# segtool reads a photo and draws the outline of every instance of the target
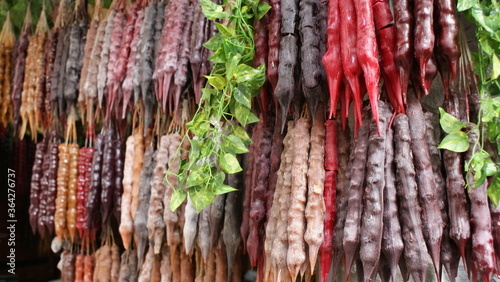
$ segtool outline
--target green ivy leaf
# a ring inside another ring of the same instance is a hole
[[[212,96],[216,96],[217,94],[217,90],[212,88],[202,88],[202,100],[210,100],[208,99]],[[207,108],[209,108],[209,106],[204,106]],[[209,109],[207,109],[207,113],[208,112]]]
[[[457,4],[457,10],[460,12],[464,11],[469,9],[477,3],[478,3],[478,0],[459,0]]]
[[[246,87],[249,85],[245,83],[238,83],[237,85],[237,89],[241,92],[246,94],[244,95],[251,98],[250,99],[259,95],[260,93],[260,88],[252,88]]]
[[[225,152],[227,152],[237,154],[247,153],[249,151],[248,150],[243,142],[236,136],[232,134],[223,139],[222,147]]]
[[[224,89],[226,85],[226,81],[224,77],[218,76],[206,76],[208,80],[207,82],[219,91]]]
[[[489,122],[494,118],[496,114],[494,109],[492,100],[488,98],[481,101],[482,118],[481,117],[482,122],[488,123]]]
[[[214,177],[213,185],[216,186],[222,185],[225,179],[226,174],[222,171],[220,171],[216,173]]]
[[[246,132],[243,127],[235,125],[233,125],[231,129],[231,133],[237,137],[242,141],[245,146],[250,146],[248,145],[253,144],[253,142]]]
[[[209,56],[208,60],[213,62],[216,63],[223,63],[227,61],[226,54],[223,48],[218,48],[218,49],[214,51],[210,57]]]
[[[194,189],[189,188],[189,195],[192,202],[193,206],[198,213],[202,211],[205,207],[209,206],[215,199],[216,195],[209,189],[199,187],[195,187]]]
[[[493,143],[496,143],[496,139],[499,137],[500,131],[500,118],[495,118],[495,120],[488,123],[487,126],[487,130],[488,140]],[[500,146],[500,142],[498,142],[499,144]]]
[[[268,4],[264,2],[260,2],[258,5],[257,9],[257,13],[256,16],[257,20],[260,20],[271,8],[272,7]]]
[[[495,33],[498,29],[498,24],[489,17],[488,16],[489,12],[487,7],[482,6],[478,4],[475,4],[475,5],[471,7],[471,13],[475,20],[487,31],[491,33]]]
[[[210,138],[206,138],[203,142],[200,148],[200,154],[204,156],[210,156],[212,153],[216,145],[212,139]]]
[[[226,73],[226,80],[228,81],[232,80],[232,79],[234,75],[234,71],[239,63],[240,58],[241,60],[241,56],[240,54],[236,54],[232,56],[231,59],[226,62],[225,61]],[[228,56],[228,54],[225,55]]]
[[[450,114],[446,113],[446,111],[440,107],[439,109],[440,113],[440,124],[443,130],[447,133],[451,133],[459,131],[465,126],[465,124],[459,121],[457,118]]]
[[[203,44],[203,47],[213,51],[217,50],[221,45],[222,43],[222,37],[221,33],[216,33],[215,35],[211,37],[208,41]]]
[[[482,150],[480,151],[479,151],[474,154],[469,162],[471,167],[474,169],[472,170],[477,170],[484,166],[485,161],[490,157],[488,153],[486,151]]]
[[[497,172],[497,167],[493,161],[489,158],[487,163],[485,164],[484,168],[484,172],[486,176],[492,176],[496,174]]]
[[[224,35],[228,37],[234,36],[235,34],[235,30],[227,26],[221,24],[217,22],[215,22],[216,28]]]
[[[185,200],[187,195],[185,191],[182,189],[176,189],[173,193],[171,198],[170,205],[170,209],[171,211],[175,211],[184,201]]]
[[[247,122],[248,124],[255,123],[259,121],[259,119],[256,115],[251,112],[250,113],[250,114],[247,120]]]
[[[222,194],[228,193],[231,192],[236,191],[238,190],[228,185],[223,184],[216,187],[215,194],[219,195]]]
[[[223,19],[225,19],[229,17],[229,13],[226,11],[224,11],[222,6],[215,3],[210,0],[200,0],[200,4],[202,8],[204,16],[210,20]]]
[[[481,68],[484,68],[483,65],[485,66],[489,65],[490,59],[490,57],[486,57],[481,54],[480,54],[477,52],[471,52],[472,61],[473,65],[474,73],[479,76],[481,75]]]
[[[251,108],[251,100],[250,96],[248,92],[242,92],[240,87],[238,87],[234,90],[233,95],[237,102],[238,102],[248,108]]]
[[[247,124],[247,120],[250,113],[250,110],[246,107],[238,103],[235,103],[234,113],[233,111],[233,113],[235,117],[242,126],[246,126]]]
[[[246,125],[251,123],[258,122],[259,120],[250,110],[250,109],[242,105],[243,104],[236,103],[234,111],[234,115],[238,121],[242,126],[246,126]]]
[[[491,183],[490,183],[487,191],[487,195],[488,195],[491,201],[494,205],[497,208],[500,203],[500,175],[496,175],[493,179]]]
[[[242,171],[242,169],[235,155],[230,153],[225,153],[224,155],[220,156],[220,162],[219,164],[222,170],[227,173],[232,174]]]
[[[207,117],[205,113],[201,112],[192,119],[191,121],[186,124],[189,129],[194,135],[199,136],[203,136],[210,128],[210,124]]]
[[[264,84],[265,80],[265,65],[263,64],[256,68],[250,66],[245,64],[241,64],[236,67],[234,75],[237,83],[243,83],[250,89],[258,89]]]
[[[189,157],[190,160],[198,158],[198,157],[200,154],[200,141],[195,139],[191,139],[189,140],[190,144]]]
[[[497,79],[500,74],[500,60],[496,54],[493,54],[492,57],[493,58],[492,63],[493,63],[492,66],[491,79],[493,80]]]
[[[500,97],[496,97],[494,98],[490,98],[494,107],[497,112],[499,117],[500,117]]]
[[[455,132],[451,133],[444,138],[441,142],[438,147],[440,149],[445,149],[456,152],[465,152],[469,147],[469,142],[467,134],[463,132],[459,131],[460,132]]]
[[[496,172],[496,166],[492,161],[489,154],[485,150],[480,150],[472,155],[471,160],[466,165],[466,171],[468,167],[468,171],[473,173],[473,178],[474,182],[473,187],[477,187],[483,184],[488,176],[494,175]]]
[[[484,174],[482,169],[479,170],[475,171],[474,172],[473,177],[474,183],[473,187],[476,188],[483,184],[485,181],[487,176]]]
[[[207,180],[208,177],[200,170],[195,170],[191,171],[187,178],[186,183],[186,188],[188,188],[204,184]]]

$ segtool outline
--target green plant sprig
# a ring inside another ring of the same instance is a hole
[[[484,149],[484,139],[480,140],[473,144],[472,152],[474,152],[470,160],[466,162],[464,168],[467,174],[473,173],[473,177],[474,183],[469,183],[468,177],[466,177],[468,188],[474,188],[480,186],[485,182],[487,177],[494,177],[488,188],[487,193],[493,203],[498,203],[499,198],[500,176],[500,165],[494,162],[491,155]],[[481,132],[478,125],[473,123],[463,123],[453,116],[447,113],[441,108],[439,108],[440,114],[440,124],[443,130],[447,134],[438,146],[439,149],[445,149],[460,153],[467,151],[470,147],[469,138],[469,133],[474,130]],[[497,111],[500,110],[500,97],[494,99],[497,104]],[[480,124],[484,127],[484,124]]]
[[[463,123],[440,108],[440,121],[442,129],[448,134],[442,141],[438,148],[446,149],[457,152],[463,152],[469,149],[469,140],[467,132],[462,131],[466,128],[479,131],[478,138],[473,148],[474,153],[469,161],[465,163],[465,171],[474,175],[474,183],[469,183],[467,178],[467,185],[471,188],[480,186],[485,182],[487,177],[493,177],[488,187],[487,193],[490,199],[496,206],[500,202],[500,165],[498,161],[498,156],[491,155],[485,148],[485,140],[497,145],[496,151],[500,151],[500,61],[499,57],[500,53],[500,4],[495,0],[459,0],[457,4],[457,10],[465,15],[470,22],[476,25],[475,35],[478,41],[478,53],[472,53],[472,60],[474,71],[478,77],[477,86],[481,100],[478,114],[477,123]]]
[[[188,134],[192,134],[188,160],[181,160],[179,172],[166,172],[177,176],[180,188],[174,189],[170,205],[171,210],[177,209],[186,198],[188,193],[195,209],[199,212],[215,200],[216,195],[236,191],[234,187],[224,184],[226,173],[233,174],[243,170],[236,156],[248,152],[248,147],[252,142],[244,128],[248,124],[253,123],[259,120],[252,110],[252,98],[258,95],[260,87],[265,83],[265,64],[255,68],[251,66],[255,51],[253,31],[253,21],[258,20],[270,9],[269,5],[258,0],[229,0],[220,5],[208,0],[199,0],[205,17],[215,22],[218,32],[204,44],[205,48],[214,51],[209,59],[214,63],[213,69],[207,77],[207,85],[202,90],[202,97],[198,108],[191,121],[186,124],[188,131],[184,137],[188,139]],[[164,177],[170,187],[175,187]],[[179,155],[181,148],[179,147],[176,154]]]

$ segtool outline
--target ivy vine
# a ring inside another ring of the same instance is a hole
[[[252,98],[259,94],[259,90],[265,81],[265,65],[263,64],[256,68],[252,67],[252,63],[255,51],[253,28],[253,22],[260,19],[270,9],[269,5],[258,0],[226,0],[221,6],[209,0],[199,0],[205,17],[215,22],[218,32],[204,44],[205,48],[214,51],[209,60],[214,63],[212,71],[207,77],[207,85],[202,90],[202,97],[197,110],[191,121],[187,123],[188,131],[184,138],[191,134],[195,136],[189,140],[191,145],[188,160],[182,160],[178,173],[166,172],[177,176],[180,188],[174,190],[170,205],[171,210],[177,209],[186,198],[188,193],[195,209],[199,212],[215,200],[216,195],[234,191],[235,187],[224,184],[226,174],[233,174],[243,170],[236,156],[248,152],[248,147],[252,142],[244,128],[248,124],[254,123],[259,120],[252,110]]]
[[[477,143],[473,145],[475,152],[472,157],[465,165],[465,171],[474,175],[474,183],[466,183],[471,188],[478,187],[486,181],[487,177],[491,177],[487,192],[490,199],[496,206],[500,202],[500,165],[498,161],[498,153],[489,153],[485,148],[485,141],[495,145],[496,152],[500,152],[500,28],[500,4],[495,0],[459,0],[457,4],[457,10],[465,15],[468,20],[476,26],[475,35],[478,42],[478,52],[472,53],[472,60],[474,71],[478,78],[478,89],[481,100],[477,124],[469,123],[473,130],[478,130],[479,136]],[[440,108],[440,122],[443,129],[448,134],[442,141],[439,147],[457,152],[463,152],[469,149],[469,141],[467,133],[463,131],[467,124],[461,122]]]

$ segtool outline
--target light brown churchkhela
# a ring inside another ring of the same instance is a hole
[[[29,126],[29,132],[37,132],[39,125],[39,118],[41,115],[40,110],[37,106],[43,98],[38,96],[41,92],[40,87],[41,86],[40,79],[42,79],[44,64],[44,54],[45,42],[47,38],[48,26],[45,11],[44,9],[40,16],[35,33],[29,37],[30,43],[28,49],[28,54],[26,58],[26,63],[25,76],[23,84],[22,101],[20,111],[22,122],[21,129],[19,134],[22,138]],[[37,134],[32,134],[32,139],[36,141],[37,139]]]
[[[307,117],[301,117],[297,122],[295,126],[293,149],[294,154],[293,158],[291,174],[292,182],[288,215],[288,222],[287,226],[288,240],[287,264],[292,280],[296,279],[301,266],[306,261],[306,252],[304,238],[304,234],[306,227],[306,222],[304,212],[306,205],[307,183],[308,158],[309,156],[310,136],[309,132],[310,126],[310,119]]]
[[[87,31],[85,44],[84,47],[84,54],[83,58],[79,84],[79,95],[77,100],[80,105],[81,112],[84,112],[87,101],[87,88],[86,90],[85,85],[88,75],[87,76],[90,62],[92,57],[92,53],[97,36],[100,18],[101,5],[100,0],[98,0],[95,6],[90,25]]]
[[[161,273],[160,269],[161,263],[161,257],[158,255],[154,255],[154,257],[153,266],[151,274],[151,278],[150,282],[160,282],[161,280]]]
[[[93,278],[94,269],[95,261],[95,256],[94,254],[92,255],[86,255],[84,258],[84,270],[83,281],[86,282],[91,282]]]
[[[106,87],[107,77],[107,72],[110,55],[110,49],[112,42],[113,31],[114,23],[114,19],[117,13],[116,9],[111,9],[108,14],[101,47],[100,59],[98,64],[97,73],[97,87],[98,109],[105,108],[104,99],[108,92]]]
[[[84,257],[86,257],[82,254],[78,254],[76,257],[75,264],[75,274],[74,282],[83,282],[84,272]]]
[[[284,160],[282,160],[283,174],[283,194],[278,201],[279,205],[278,217],[279,215],[278,221],[276,226],[276,230],[284,230],[288,224],[288,219],[289,203],[291,195],[292,183],[292,169],[294,153],[293,142],[295,139],[295,133],[294,122],[290,121],[288,124],[288,130],[285,139],[284,150],[281,156],[284,156]],[[275,276],[277,280],[284,279],[289,280],[290,274],[287,265],[288,236],[286,232],[278,232],[275,237],[273,245],[272,258],[275,269]]]
[[[325,211],[325,204],[323,196],[325,177],[324,161],[325,149],[325,136],[324,115],[322,110],[318,108],[311,130],[309,161],[309,167],[307,175],[307,187],[308,191],[307,198],[307,204],[305,210],[305,215],[307,222],[307,227],[304,235],[304,239],[308,245],[310,265],[314,272],[318,251],[323,241],[323,235]]]
[[[69,178],[68,183],[67,202],[67,206],[66,217],[67,227],[71,241],[74,241],[76,233],[76,227],[77,205],[77,191],[78,171],[78,167],[79,147],[77,143],[73,143],[68,145],[69,149],[69,154],[70,158],[69,163]]]
[[[131,238],[133,231],[133,221],[131,213],[132,190],[133,174],[133,164],[135,149],[135,139],[134,134],[128,137],[126,144],[126,148],[124,166],[123,191],[122,197],[121,216],[119,230],[125,249],[129,249]]]
[[[67,144],[62,143],[58,146],[59,154],[59,161],[57,169],[57,188],[56,209],[54,217],[54,222],[55,232],[57,236],[60,241],[66,236],[67,229],[66,222],[66,212],[68,199],[67,198],[68,189],[69,173],[69,164],[70,158],[69,153],[69,149]]]
[[[164,135],[160,139],[158,151],[151,181],[151,194],[147,219],[147,224],[149,240],[151,245],[154,249],[154,254],[160,254],[165,233],[165,223],[163,219],[163,215],[164,209],[169,207],[164,207],[163,200],[166,189],[169,189],[163,181],[163,178],[167,170],[166,164],[168,163],[169,152],[168,150],[170,141],[168,135]]]
[[[94,277],[93,281],[100,282],[111,281],[111,270],[112,262],[111,245],[105,244],[100,248],[96,251],[95,256],[96,262],[94,272]]]
[[[120,255],[119,251],[120,251],[118,246],[119,245],[113,244],[111,248],[111,271],[110,269],[111,275],[111,282],[117,282],[119,277],[120,265]]]
[[[144,262],[141,267],[140,272],[138,279],[139,282],[146,282],[150,281],[151,275],[152,269],[153,271],[154,257],[154,252],[152,248],[149,248],[149,249],[145,257]]]
[[[10,12],[8,12],[0,34],[0,44],[1,48],[0,53],[0,96],[1,100],[0,105],[0,121],[4,127],[7,126],[8,122],[12,120],[11,93],[13,68],[14,62],[14,50],[16,41],[11,20]]]
[[[131,213],[132,219],[135,219],[135,215],[138,205],[140,185],[140,179],[141,169],[143,165],[144,159],[144,140],[142,132],[138,129],[134,134],[135,146],[133,163],[132,176],[132,185],[130,213]]]
[[[170,251],[168,247],[164,244],[162,248],[161,249],[161,254],[160,271],[162,279],[161,282],[167,281],[171,281],[172,271],[171,273],[170,262]]]

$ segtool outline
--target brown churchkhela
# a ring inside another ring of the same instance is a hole
[[[397,114],[394,120],[395,136],[394,134],[395,148],[395,156],[397,172],[397,197],[400,202],[399,208],[399,212],[401,220],[403,240],[405,245],[404,252],[405,262],[409,272],[415,281],[425,281],[427,265],[427,255],[422,230],[422,221],[420,217],[420,207],[417,196],[418,193],[417,188],[416,174],[411,155],[410,142],[411,144],[410,130],[407,116],[403,114]]]
[[[365,178],[369,129],[368,112],[368,107],[365,107],[363,111],[363,125],[359,129],[358,134],[354,142],[352,153],[353,157],[350,163],[350,177],[349,182],[345,188],[349,192],[347,208],[347,213],[344,225],[344,232],[343,243],[346,259],[346,270],[350,270],[359,246],[361,221],[361,217],[363,208],[362,195]]]
[[[344,254],[343,245],[344,229],[345,219],[347,214],[348,194],[348,190],[345,189],[350,178],[352,163],[353,154],[349,154],[350,150],[350,133],[349,128],[343,130],[341,126],[337,126],[338,138],[338,150],[339,154],[338,159],[338,168],[339,172],[337,177],[336,198],[336,203],[335,203],[337,211],[335,216],[335,220],[333,242],[332,272],[335,276]]]
[[[403,253],[404,247],[403,240],[401,236],[401,226],[398,213],[396,181],[395,160],[394,135],[394,131],[390,129],[386,132],[385,151],[385,184],[383,194],[384,207],[383,212],[383,223],[382,246],[381,250],[390,271],[390,276],[393,281],[396,279],[397,266]]]
[[[436,190],[436,184],[432,168],[426,136],[426,131],[425,120],[420,103],[410,91],[408,97],[408,109],[407,111],[410,129],[411,145],[416,174],[416,178],[418,187],[419,201],[422,206],[422,214],[423,234],[433,261],[436,274],[438,275],[440,262],[440,248],[443,229],[441,213],[437,199]]]
[[[364,280],[366,281],[375,279],[381,251],[381,246],[383,234],[383,220],[384,202],[383,195],[385,183],[385,157],[386,135],[387,126],[389,122],[391,114],[389,113],[388,106],[383,101],[378,101],[378,109],[380,110],[379,125],[372,123],[370,125],[370,133],[368,141],[366,177],[366,184],[363,197],[364,201],[363,206],[363,214],[361,218],[360,249],[360,257],[363,264]]]
[[[270,156],[272,148],[272,126],[264,124],[264,119],[260,119],[262,133],[261,134],[257,141],[255,149],[257,153],[255,160],[254,159],[255,164],[254,171],[256,175],[256,181],[253,182],[251,188],[251,199],[250,203],[251,207],[249,213],[249,235],[247,239],[247,251],[249,255],[251,264],[256,266],[263,249],[262,235],[260,235],[263,231],[266,214],[267,188],[269,184],[268,180],[270,171],[271,161]]]
[[[488,198],[486,193],[487,185],[487,181],[481,185],[473,189],[468,193],[470,201],[471,229],[472,247],[472,255],[475,267],[482,277],[483,281],[490,281],[490,277],[496,270],[495,253],[492,233],[491,216],[489,209]],[[476,129],[472,129],[469,133],[469,140],[470,146],[465,156],[466,160],[470,161],[473,153],[475,153],[474,148],[477,141],[478,134]],[[474,180],[474,176],[472,173],[468,175],[468,181],[473,184]]]

